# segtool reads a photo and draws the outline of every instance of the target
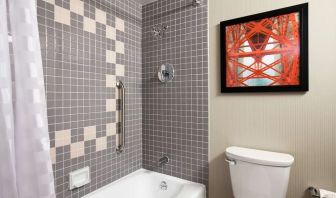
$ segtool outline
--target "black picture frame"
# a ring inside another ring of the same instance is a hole
[[[308,67],[308,3],[306,3],[297,5],[280,9],[270,11],[257,14],[234,19],[224,21],[220,23],[220,31],[221,53],[221,92],[224,93],[247,92],[303,92],[309,90]],[[230,87],[226,86],[226,66],[227,62],[226,57],[226,27],[229,26],[263,19],[287,14],[293,13],[298,11],[299,15],[300,25],[299,24],[300,42],[300,56],[299,73],[299,77],[300,85],[291,85],[269,86],[262,86]]]

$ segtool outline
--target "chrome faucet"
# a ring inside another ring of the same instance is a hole
[[[168,155],[164,155],[164,156],[160,158],[158,162],[158,166],[160,167],[170,162],[168,161],[170,160]]]

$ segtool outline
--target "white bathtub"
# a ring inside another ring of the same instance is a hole
[[[205,187],[204,185],[192,182],[174,177],[154,172],[143,169],[140,169],[112,183],[89,194],[82,198],[110,198],[114,197],[125,198],[206,198],[206,193]],[[166,190],[164,186],[163,181],[168,185]]]

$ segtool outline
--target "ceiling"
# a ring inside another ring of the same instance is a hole
[[[156,1],[157,0],[136,0],[134,1],[138,2],[143,5]]]

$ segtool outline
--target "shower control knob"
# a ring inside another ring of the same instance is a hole
[[[164,64],[159,67],[158,76],[158,78],[160,81],[166,83],[164,82],[168,82],[172,80],[173,80],[175,71],[174,72],[174,68],[172,64]]]

